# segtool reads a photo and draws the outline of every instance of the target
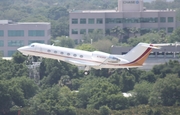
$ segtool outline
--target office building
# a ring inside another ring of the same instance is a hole
[[[103,33],[106,33],[116,26],[118,26],[121,28],[134,28],[134,27],[143,31],[154,30],[158,31],[159,30],[163,30],[167,33],[172,33],[177,27],[176,17],[176,13],[175,10],[170,9],[162,10],[148,10],[144,7],[143,2],[143,0],[118,0],[118,7],[113,10],[80,10],[82,11],[72,10],[70,13],[70,18],[69,23],[70,27],[69,34],[72,39],[81,39],[84,34],[87,34],[91,32],[96,29],[99,30],[103,31]]]
[[[26,45],[28,45],[34,42],[43,43],[48,43],[48,40],[49,42],[51,36],[50,33],[51,27],[50,23],[44,22],[18,22],[18,23],[10,21],[11,20],[0,20],[0,49],[2,56],[7,57],[11,57],[17,50],[17,48]]]

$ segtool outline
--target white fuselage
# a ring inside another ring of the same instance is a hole
[[[129,61],[124,59],[123,60],[123,55],[119,55],[120,58],[117,58],[117,56],[102,52],[96,51],[92,52],[80,50],[68,48],[61,47],[49,45],[36,43],[33,43],[33,44],[19,48],[18,50],[25,55],[29,55],[42,57],[47,58],[55,59],[63,61],[79,66],[88,66],[92,67],[96,69],[107,68],[129,68],[129,66],[122,66],[125,64],[129,63]],[[130,66],[133,67],[135,66]],[[139,67],[138,65],[137,67]]]

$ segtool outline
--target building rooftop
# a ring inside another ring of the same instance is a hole
[[[16,24],[51,24],[48,22],[19,22]]]
[[[14,22],[11,20],[0,20],[0,24],[51,24],[48,22]]]
[[[70,13],[107,13],[120,12],[117,10],[74,10],[70,11]],[[175,12],[175,10],[171,9],[168,9],[164,10],[145,10],[142,12]],[[136,12],[138,11],[133,11]],[[132,10],[131,12],[133,12]]]

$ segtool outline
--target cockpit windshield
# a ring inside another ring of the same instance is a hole
[[[28,45],[31,47],[32,47],[36,46],[33,44]]]
[[[119,62],[121,60],[119,59],[118,58],[113,56],[109,56],[109,58],[108,62],[115,63]]]

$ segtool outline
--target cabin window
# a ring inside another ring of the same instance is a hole
[[[81,58],[83,58],[83,55],[80,55]]]
[[[70,53],[67,53],[67,55],[70,55]]]
[[[46,50],[49,52],[51,52],[51,50]]]
[[[61,52],[62,55],[65,53]]]
[[[57,51],[54,51],[54,53],[57,53]]]
[[[72,55],[75,57],[78,55],[74,54]]]
[[[34,47],[34,45],[31,45],[31,47]]]

